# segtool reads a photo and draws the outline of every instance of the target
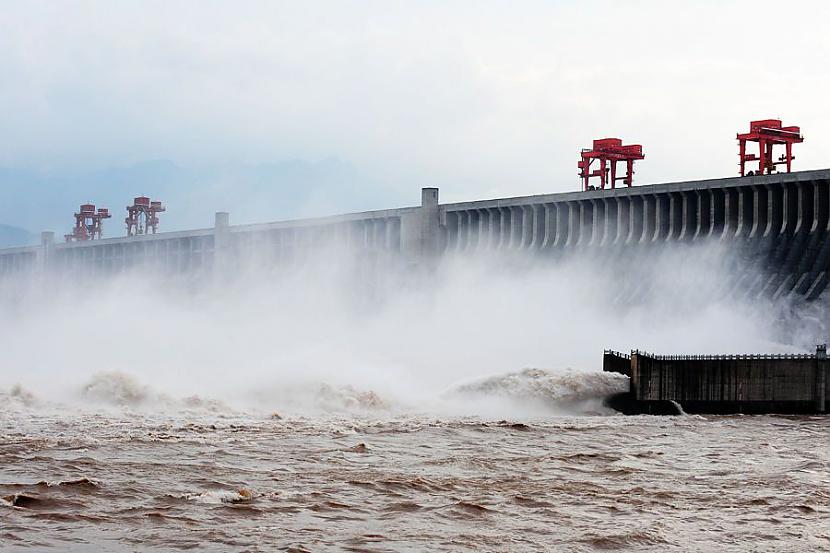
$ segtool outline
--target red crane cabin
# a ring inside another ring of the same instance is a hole
[[[583,191],[591,190],[589,182],[592,177],[600,177],[600,189],[604,189],[609,182],[612,189],[616,187],[616,182],[621,181],[628,186],[632,186],[634,170],[634,161],[644,159],[641,145],[623,145],[621,140],[617,138],[594,139],[592,149],[582,149],[581,154],[581,159],[578,163],[579,175],[583,182]],[[617,177],[617,164],[620,160],[626,162],[626,171],[623,177]],[[594,160],[599,160],[599,168],[592,171],[591,166]]]
[[[66,242],[92,240],[102,238],[102,220],[112,217],[107,208],[98,208],[97,212],[94,204],[84,204],[80,206],[79,212],[74,214],[75,220],[75,225],[71,233],[64,235]]]
[[[791,145],[805,141],[800,133],[800,126],[782,126],[781,120],[775,119],[768,119],[750,122],[750,132],[736,134],[739,142],[740,176],[746,176],[746,163],[758,161],[759,165],[757,174],[771,174],[777,165],[786,165],[786,173],[790,173],[793,158]],[[780,156],[778,160],[773,160],[773,146],[785,144],[786,153]],[[759,155],[746,153],[747,142],[757,142],[759,146]]]

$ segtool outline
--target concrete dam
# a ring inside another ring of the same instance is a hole
[[[645,252],[707,242],[727,247],[731,260],[742,263],[741,292],[751,297],[793,295],[806,301],[818,298],[829,282],[830,258],[830,169],[786,173],[673,183],[441,204],[436,188],[423,188],[420,206],[260,224],[230,225],[229,213],[216,213],[214,228],[62,243],[56,243],[53,232],[43,232],[40,245],[0,250],[0,275],[57,271],[63,274],[111,274],[149,266],[168,273],[210,270],[254,257],[258,265],[291,265],[331,243],[354,255],[374,259],[399,259],[412,264],[456,252],[516,251],[552,258],[593,253],[625,260]]]

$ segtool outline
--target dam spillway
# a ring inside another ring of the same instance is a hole
[[[627,258],[648,251],[679,247],[684,244],[717,243],[728,250],[732,259],[741,263],[740,285],[744,294],[774,297],[791,294],[809,301],[818,298],[827,285],[830,265],[830,169],[788,173],[647,185],[633,187],[439,204],[437,188],[424,188],[419,206],[261,224],[231,225],[228,213],[217,213],[214,228],[55,244],[53,232],[42,232],[40,245],[0,250],[0,275],[52,270],[75,274],[110,274],[150,265],[168,273],[208,270],[254,256],[261,265],[288,265],[332,243],[355,255],[397,259],[412,262],[454,253],[518,251],[549,258],[595,252],[605,257]]]

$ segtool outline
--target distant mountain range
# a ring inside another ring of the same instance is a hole
[[[60,237],[74,225],[73,214],[82,203],[89,202],[109,209],[114,216],[104,224],[104,237],[124,235],[125,208],[135,196],[146,195],[163,202],[168,210],[161,217],[160,231],[208,227],[213,225],[214,211],[230,211],[232,224],[275,220],[382,208],[408,202],[359,173],[351,164],[335,159],[314,162],[294,160],[258,165],[227,164],[195,169],[182,167],[168,160],[149,161],[129,166],[75,174],[0,168],[0,222],[35,231],[52,230]]]
[[[28,245],[37,243],[37,235],[34,234],[22,228],[0,224],[0,248],[4,248],[11,247]]]

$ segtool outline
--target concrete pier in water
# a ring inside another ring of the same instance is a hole
[[[74,274],[115,273],[150,264],[158,270],[173,273],[205,269],[253,256],[263,265],[290,264],[319,248],[334,244],[356,253],[396,256],[415,262],[453,252],[524,251],[542,256],[577,254],[588,251],[609,252],[620,258],[626,253],[714,241],[731,250],[747,269],[741,280],[742,294],[775,296],[794,294],[809,301],[818,297],[827,286],[830,262],[830,170],[812,170],[793,173],[648,185],[612,190],[601,190],[439,204],[437,188],[424,188],[419,206],[309,219],[247,225],[231,225],[228,213],[218,213],[214,228],[69,243],[54,243],[54,235],[45,232],[40,245],[0,250],[0,275],[51,269]]]
[[[604,352],[603,371],[625,374],[630,377],[630,392],[624,397],[617,397],[610,405],[624,412],[663,414],[673,409],[671,404],[680,406],[686,413],[744,413],[748,414],[769,413],[827,413],[830,392],[830,372],[825,345],[817,346],[816,354],[776,355],[657,355],[633,350],[630,355],[611,351]]]

